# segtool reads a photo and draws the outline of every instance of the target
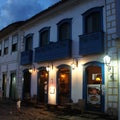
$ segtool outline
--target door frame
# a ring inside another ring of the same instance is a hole
[[[48,89],[49,79],[49,73],[46,69],[46,67],[42,67],[38,68],[39,72],[38,70],[37,79],[37,100],[38,104],[40,101],[39,97],[40,98],[39,94],[40,86],[40,82],[39,84],[40,80],[39,81],[40,77],[40,72],[42,71],[46,71],[48,74],[47,85],[46,83],[47,89],[46,87],[47,90],[46,90],[47,93],[45,93],[45,92],[44,90],[44,99],[44,103],[47,104],[48,102]],[[45,90],[45,86],[44,84],[44,89]]]
[[[104,63],[103,63],[96,61],[91,61],[93,62],[89,62],[85,64],[84,63],[83,74],[83,99],[85,99],[85,107],[87,103],[86,99],[87,101],[87,75],[86,68],[89,66],[97,66],[101,67],[102,79],[102,83],[101,83],[103,88],[104,84],[105,86],[104,77]],[[101,107],[101,111],[98,112],[104,112],[105,110],[105,96],[103,92],[101,102],[102,102]],[[86,106],[85,108],[87,109]],[[94,111],[94,110],[93,109],[93,111]]]
[[[16,77],[16,72],[14,71],[10,73],[10,80],[9,93],[9,98],[13,100],[16,100],[17,99],[17,95],[16,84],[16,79],[17,75]],[[15,77],[15,81],[14,78],[13,77]]]
[[[71,79],[72,78],[71,75],[71,66],[64,64],[62,64],[56,67],[58,68],[57,75],[57,90],[56,97],[57,95],[56,99],[56,103],[59,104],[59,79],[58,81],[59,77],[59,70],[62,68],[68,68],[70,72],[69,80],[70,78],[69,84],[70,94],[69,99],[72,100],[71,95],[71,88],[72,84]]]
[[[24,78],[23,82],[22,95],[23,100],[29,99],[31,96],[31,73],[29,73],[29,69],[24,69],[23,72],[23,78]],[[29,89],[28,94],[25,94],[26,90],[25,89],[25,84],[26,86],[25,81],[24,74],[26,74],[24,73],[29,74],[30,79],[29,80]]]

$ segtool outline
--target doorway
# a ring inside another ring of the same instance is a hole
[[[57,79],[59,80],[57,80],[58,84],[58,91],[57,89],[58,93],[58,97],[57,98],[58,104],[62,105],[63,104],[67,103],[71,101],[71,74],[70,67],[66,65],[61,66],[57,67],[59,68],[58,73]]]
[[[11,73],[10,78],[10,85],[9,98],[13,100],[16,100],[17,96],[15,95],[17,95],[16,90],[16,73]]]
[[[7,78],[7,74],[5,73],[3,73],[2,78],[2,89],[3,93],[2,95],[5,99],[6,95],[6,90]]]
[[[46,68],[41,68],[38,73],[38,90],[37,94],[38,92],[37,98],[38,96],[38,103],[43,104],[47,104],[48,100],[48,71],[46,71]]]
[[[31,95],[31,74],[28,70],[24,70],[23,77],[24,78],[23,85],[23,100],[25,100],[30,99]]]
[[[91,111],[95,111],[102,112],[104,111],[104,95],[102,89],[104,86],[104,79],[103,64],[98,62],[93,62],[86,64],[84,67],[84,83],[83,81],[84,86],[82,87],[84,87],[83,96],[86,101],[86,109]]]

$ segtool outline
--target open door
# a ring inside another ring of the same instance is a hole
[[[71,76],[70,78],[71,74],[70,69],[68,66],[63,66],[59,68],[58,73],[58,79],[57,77],[58,81],[58,90],[57,88],[58,96],[57,98],[58,104],[62,105],[71,101]]]
[[[38,103],[42,104],[46,104],[48,100],[48,71],[45,70],[47,69],[41,69],[40,71],[39,69],[38,76],[38,93],[37,91],[38,95],[37,94],[38,97]]]
[[[30,99],[31,95],[31,73],[27,70],[25,70],[23,75],[24,79],[23,84],[23,99],[25,100]]]
[[[104,95],[102,89],[104,85],[103,69],[102,65],[98,64],[97,64],[93,63],[95,64],[88,64],[85,66],[84,81],[84,98],[86,101],[86,109],[92,111],[97,111],[102,112],[104,109]]]

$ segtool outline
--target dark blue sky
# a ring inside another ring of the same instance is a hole
[[[47,8],[53,4],[61,0],[0,0],[0,30],[10,24],[17,21],[25,20],[31,17],[36,14],[42,10],[46,9]]]

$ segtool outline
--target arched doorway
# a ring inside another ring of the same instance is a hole
[[[23,100],[26,100],[30,98],[31,96],[31,74],[28,69],[27,69],[23,71],[23,79],[24,77],[23,86]]]
[[[58,84],[57,91],[57,99],[59,105],[60,103],[60,105],[64,104],[68,102],[70,102],[71,98],[71,71],[69,66],[67,65],[62,65],[58,67],[57,80],[57,86]]]
[[[88,110],[102,112],[104,111],[104,91],[102,91],[102,89],[104,86],[104,71],[103,64],[98,62],[91,62],[84,65],[84,74],[83,89],[84,87],[83,93],[83,97],[86,101],[86,110]]]
[[[40,69],[39,67],[38,78],[38,85],[37,83],[38,86],[37,91],[38,103],[42,104],[46,104],[48,100],[48,70],[47,72],[45,67],[41,67]]]

